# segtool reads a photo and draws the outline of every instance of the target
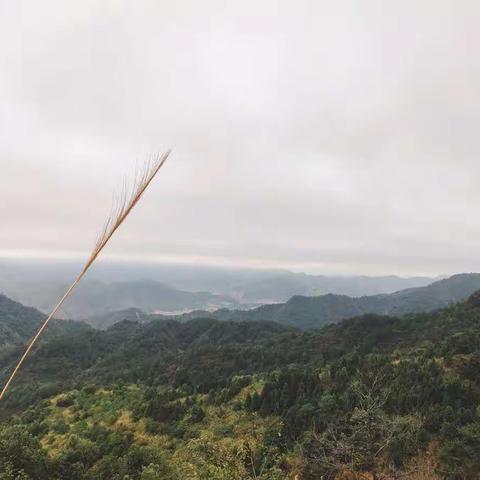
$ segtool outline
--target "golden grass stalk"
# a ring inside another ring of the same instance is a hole
[[[126,185],[114,205],[91,254],[80,273],[64,294],[48,316],[30,342],[27,347],[4,386],[0,394],[0,400],[3,398],[14,378],[35,344],[46,328],[48,324],[85,275],[114,234],[131,212],[159,171],[164,164],[170,154],[170,150],[146,164],[145,168],[140,173],[136,171],[135,180],[130,195]]]

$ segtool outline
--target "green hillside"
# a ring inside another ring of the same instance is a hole
[[[34,308],[26,307],[0,294],[0,351],[22,345],[28,340],[31,339],[45,319],[45,315]],[[61,321],[53,319],[50,323],[46,334],[46,338],[81,332],[91,329],[88,325],[82,322],[66,321]]]
[[[361,316],[314,331],[301,331],[269,322],[222,322],[203,318],[187,322],[157,321],[146,324],[124,321],[104,331],[89,329],[47,337],[31,357],[3,404],[0,434],[0,475],[7,479],[245,479],[344,479],[349,478],[478,479],[480,438],[480,306],[479,293],[464,304],[456,304],[438,312],[410,315],[400,318],[371,315]],[[11,367],[14,351],[5,348],[0,359],[3,380]]]
[[[45,316],[35,309],[26,307],[0,294],[0,347],[24,341],[33,335],[38,328]]]

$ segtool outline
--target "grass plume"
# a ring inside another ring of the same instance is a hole
[[[115,201],[111,212],[98,238],[93,250],[80,273],[55,306],[30,342],[27,347],[4,386],[0,394],[1,401],[28,355],[39,338],[43,333],[51,319],[54,317],[63,304],[73,291],[93,264],[112,237],[140,200],[144,193],[168,158],[170,151],[170,150],[148,162],[142,170],[136,172],[135,178],[131,193],[125,183],[121,194]]]

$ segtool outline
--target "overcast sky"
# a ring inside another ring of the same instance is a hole
[[[108,248],[110,258],[287,268],[319,273],[434,274],[480,270],[480,57],[479,2],[466,0],[218,1],[0,0],[0,256],[63,258],[88,254],[108,210],[112,192],[147,155],[172,146],[174,153],[148,194]]]

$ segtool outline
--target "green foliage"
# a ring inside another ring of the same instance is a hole
[[[0,478],[16,480],[37,479],[48,478],[48,474],[51,468],[49,460],[46,454],[41,448],[38,441],[28,433],[24,427],[18,426],[13,426],[4,428],[0,430]]]

